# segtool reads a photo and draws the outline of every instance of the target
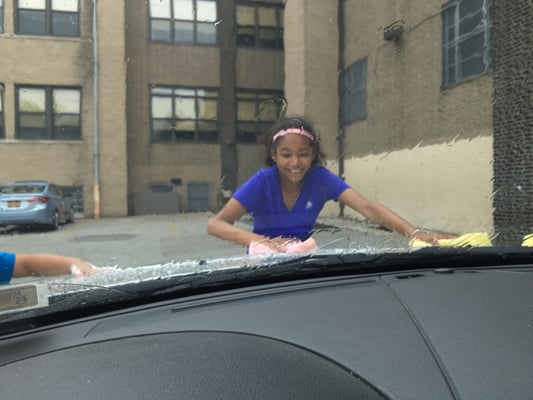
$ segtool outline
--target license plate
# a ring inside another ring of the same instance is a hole
[[[8,208],[16,208],[20,207],[20,201],[8,201]]]

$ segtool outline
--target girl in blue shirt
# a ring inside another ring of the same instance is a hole
[[[256,243],[260,243],[274,250],[283,252],[287,245],[296,241],[304,241],[310,237],[316,220],[326,201],[330,200],[339,201],[374,222],[400,234],[434,244],[440,239],[455,237],[454,235],[430,233],[418,229],[389,209],[364,197],[323,166],[325,157],[320,147],[320,139],[310,123],[301,118],[286,118],[277,122],[266,137],[269,168],[260,170],[239,188],[221,211],[208,221],[208,234],[246,246]],[[252,233],[233,225],[247,212],[253,216],[253,228]]]

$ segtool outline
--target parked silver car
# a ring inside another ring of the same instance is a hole
[[[36,226],[43,225],[48,226],[56,231],[61,223],[73,222],[74,214],[73,199],[69,194],[65,194],[60,186],[50,182],[44,181],[18,181],[0,186],[0,226],[14,225],[19,226]]]

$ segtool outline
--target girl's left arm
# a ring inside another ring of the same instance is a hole
[[[394,212],[388,208],[378,203],[367,199],[352,188],[348,188],[339,196],[338,200],[351,208],[373,222],[409,238],[415,238],[430,243],[435,244],[440,239],[444,239],[456,237],[456,235],[425,232],[417,228]]]

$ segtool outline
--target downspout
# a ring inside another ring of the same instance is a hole
[[[93,122],[93,168],[94,172],[93,193],[93,213],[95,219],[100,219],[100,188],[99,165],[99,129],[98,125],[99,117],[99,96],[98,92],[99,74],[98,41],[97,16],[97,0],[93,0],[92,36],[93,42]]]
[[[345,30],[344,11],[344,0],[338,0],[338,77],[338,133],[337,138],[338,154],[337,158],[338,164],[338,173],[341,179],[345,180],[344,147],[344,131],[342,113],[342,89],[344,65]],[[344,217],[344,205],[339,201],[339,216]]]

